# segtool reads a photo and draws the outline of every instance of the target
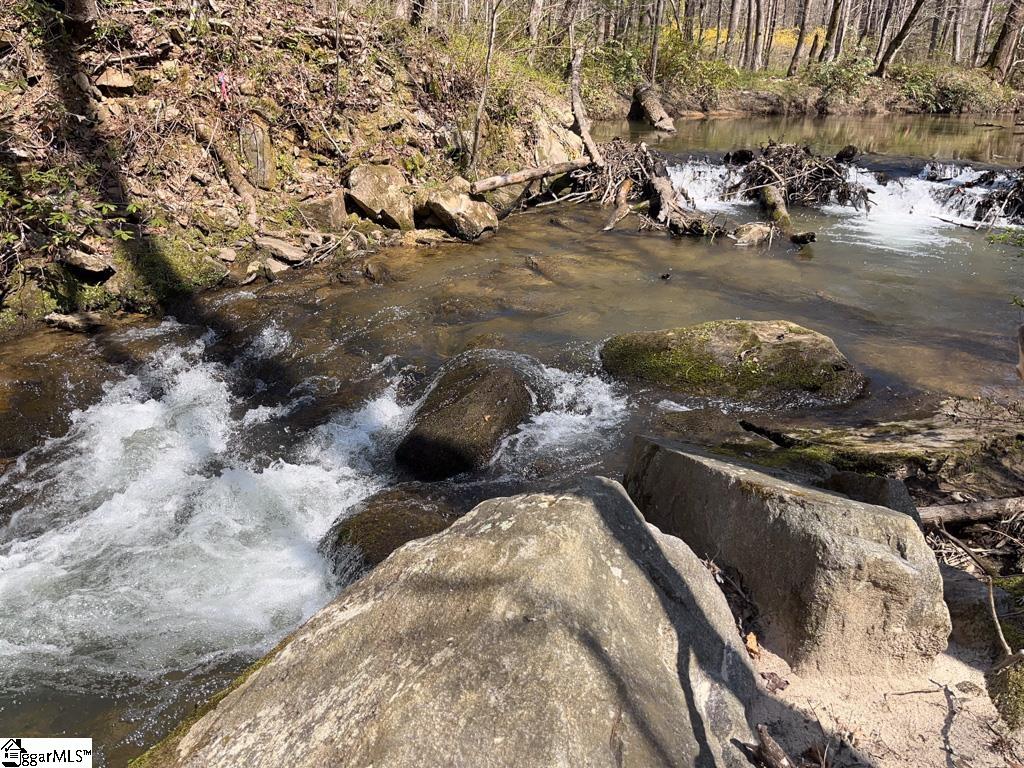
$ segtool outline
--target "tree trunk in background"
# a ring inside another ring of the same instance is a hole
[[[976,67],[981,65],[984,54],[986,41],[991,20],[991,13],[993,0],[983,0],[983,3],[973,45],[972,59],[971,63]]]
[[[834,49],[830,58],[834,61],[841,57],[845,46],[847,32],[849,25],[849,17],[852,3],[857,0],[847,0],[843,5],[840,17],[840,22],[838,27]]]
[[[1013,59],[1013,52],[1017,42],[1021,28],[1022,20],[1022,0],[1011,0],[1010,6],[994,47],[985,65],[994,70],[994,73],[1000,81],[1004,81],[1009,73]]]
[[[832,60],[840,21],[842,13],[843,0],[833,0],[832,7],[826,32],[822,47],[818,57],[820,62],[828,61]]]
[[[771,59],[777,23],[778,13],[778,0],[771,0],[768,17],[768,25],[766,34],[763,61],[763,65],[765,69],[770,69]]]
[[[787,73],[787,77],[792,77],[797,74],[802,56],[806,45],[807,39],[808,25],[812,0],[804,0],[799,10],[799,33],[797,43]]]
[[[931,29],[929,41],[928,54],[928,59],[934,59],[937,53],[939,46],[941,19],[941,3],[945,0],[935,0],[933,7],[933,15],[931,21]]]
[[[754,12],[753,8],[754,0],[747,0],[746,9],[746,25],[744,37],[744,46],[741,66],[745,68],[750,68],[751,64],[751,52],[753,47],[754,17]]]
[[[808,58],[808,67],[817,60],[818,53],[820,49],[821,41],[821,36],[820,32],[816,31],[813,40],[812,46]]]
[[[530,41],[535,44],[539,38],[541,25],[543,18],[544,4],[544,0],[531,0],[528,18],[528,33]],[[528,58],[532,64],[536,46],[531,47]]]
[[[763,48],[765,19],[764,6],[765,0],[755,0],[756,7],[755,30],[750,68],[756,70],[761,69]]]
[[[880,59],[887,39],[889,34],[889,30],[892,20],[896,3],[896,0],[888,0],[885,6],[885,11],[877,32],[878,37],[878,41],[874,57],[874,61],[876,65]]]
[[[717,0],[717,9],[715,31],[715,35],[714,58],[718,58],[721,41],[722,33],[723,7],[723,0]]]
[[[888,67],[894,57],[911,33],[914,23],[924,4],[925,0],[915,0],[903,25],[887,47],[879,62],[877,67],[873,74],[878,77],[884,78]]]
[[[84,37],[91,33],[99,19],[98,0],[67,0],[66,9],[72,31],[77,37]]]
[[[652,27],[652,39],[651,46],[649,80],[653,84],[657,85],[657,71],[660,36],[660,29],[663,10],[664,0],[655,0],[654,13]]]
[[[742,0],[732,0],[724,49],[724,56],[728,61],[732,49],[733,41],[737,31],[739,15],[741,11],[741,4]]]

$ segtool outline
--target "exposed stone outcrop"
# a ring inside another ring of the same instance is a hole
[[[411,427],[395,452],[397,462],[419,480],[437,480],[485,467],[491,460],[502,439],[513,431],[531,413],[533,398],[526,374],[505,357],[478,353],[465,353],[452,361],[433,387],[413,418]]]
[[[456,512],[443,493],[423,484],[412,483],[379,492],[361,502],[334,523],[321,542],[320,549],[331,561],[335,572],[341,574],[354,567],[371,567],[379,564],[393,551],[409,541],[434,534],[446,528],[456,516]]]
[[[802,672],[842,675],[907,674],[923,670],[946,645],[951,628],[936,560],[914,520],[898,512],[845,499],[775,478],[740,464],[729,463],[649,438],[637,438],[624,484],[648,521],[687,542],[698,555],[739,573],[758,608],[765,629],[764,642]]]
[[[113,275],[116,269],[111,259],[105,255],[88,253],[80,250],[71,250],[57,257],[58,263],[65,265],[78,275],[87,279],[102,280]]]
[[[430,210],[448,232],[464,240],[475,240],[487,232],[496,231],[499,223],[495,211],[489,203],[472,200],[466,193],[451,191],[434,193],[428,199],[427,203]]]
[[[351,171],[349,179],[349,196],[353,203],[369,217],[379,223],[395,229],[410,230],[415,228],[413,203],[407,191],[407,182],[401,170],[394,166],[386,165],[359,165]]]
[[[685,544],[648,526],[617,483],[595,477],[564,493],[527,495],[484,502],[441,534],[408,544],[312,618],[289,641],[204,716],[149,752],[147,766],[387,766],[391,768],[451,765],[522,768],[714,765],[729,768],[750,766],[741,744],[755,742],[744,714],[756,695],[752,672],[724,598],[713,578]]]
[[[308,254],[304,249],[281,238],[270,236],[261,236],[256,238],[256,244],[259,249],[267,252],[274,258],[292,265],[299,264],[307,258]]]
[[[328,195],[306,199],[298,203],[297,208],[302,217],[310,224],[326,232],[343,232],[347,227],[348,215],[345,203],[345,192],[340,189]]]
[[[619,335],[607,340],[600,353],[605,368],[610,374],[637,378],[686,395],[732,399],[778,407],[847,402],[857,396],[866,382],[831,339],[819,333],[785,321],[714,321],[684,328]]]
[[[277,184],[277,160],[269,127],[264,119],[256,115],[249,115],[242,123],[239,129],[239,138],[242,156],[248,173],[249,182],[260,189],[270,190]]]

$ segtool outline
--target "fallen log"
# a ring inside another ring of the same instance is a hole
[[[796,244],[805,244],[815,241],[816,237],[815,232],[797,232],[790,216],[783,192],[775,185],[764,186],[760,191],[761,202],[775,225],[792,242]]]
[[[673,121],[665,111],[651,83],[642,82],[636,86],[633,93],[633,102],[630,112],[630,117],[634,119],[642,118],[647,120],[655,129],[671,133],[676,131]]]
[[[198,138],[202,140],[213,153],[222,166],[229,183],[242,200],[249,212],[247,218],[248,223],[253,226],[257,226],[260,218],[255,197],[255,189],[246,178],[233,154],[220,143],[215,134],[208,124],[197,119],[194,123],[194,129]]]
[[[478,194],[514,184],[523,183],[555,175],[560,175],[585,168],[592,164],[591,158],[583,158],[541,167],[523,169],[512,173],[497,175],[471,183],[470,190],[472,194]]]
[[[633,180],[627,177],[621,184],[617,193],[615,202],[616,206],[604,227],[602,231],[608,231],[614,228],[617,223],[631,213],[633,209],[629,202],[629,196],[633,187]]]
[[[985,522],[1010,516],[1024,511],[1024,496],[985,501],[943,505],[934,505],[919,507],[918,510],[923,527],[939,528],[946,524],[955,524]]]
[[[603,156],[590,134],[591,123],[587,115],[581,94],[581,70],[584,47],[580,45],[574,53],[571,64],[571,105],[574,118],[574,123],[573,127],[580,136],[588,154],[598,168],[604,165]]]

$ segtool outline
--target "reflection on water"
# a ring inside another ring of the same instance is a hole
[[[700,152],[724,152],[741,147],[755,148],[772,140],[812,145],[818,151],[832,153],[851,143],[865,153],[943,160],[976,162],[997,165],[1018,165],[1024,163],[1023,127],[1014,126],[1015,116],[1009,115],[991,117],[963,116],[885,115],[881,116],[781,117],[754,117],[682,119],[676,121],[677,134],[667,135],[652,131],[642,124],[623,121],[607,121],[595,125],[594,136],[599,142],[620,135],[643,140],[667,152],[677,153]]]

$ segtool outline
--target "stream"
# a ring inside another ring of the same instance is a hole
[[[0,456],[9,459],[0,481],[0,732],[13,735],[92,736],[104,764],[122,765],[149,746],[341,590],[316,545],[331,523],[361,500],[403,479],[390,457],[417,403],[445,360],[467,349],[498,349],[514,355],[547,390],[546,407],[506,441],[487,472],[451,481],[467,505],[491,496],[558,486],[586,473],[620,477],[632,434],[662,429],[664,415],[704,405],[604,377],[597,359],[599,344],[612,334],[729,318],[790,320],[829,335],[871,381],[866,397],[829,417],[849,421],[925,408],[944,395],[1013,397],[1019,313],[1010,296],[1023,292],[1021,248],[987,242],[987,233],[962,226],[964,203],[943,204],[934,193],[976,173],[959,166],[1011,165],[1023,159],[1010,129],[983,128],[955,118],[857,118],[680,121],[680,134],[657,144],[670,159],[672,177],[704,210],[736,220],[757,220],[758,208],[725,198],[729,171],[705,158],[772,138],[808,142],[824,153],[852,143],[871,151],[860,162],[889,176],[886,184],[864,169],[857,176],[874,191],[872,211],[793,209],[797,227],[818,232],[814,246],[739,249],[729,241],[676,240],[635,230],[635,220],[601,233],[606,212],[591,206],[540,208],[505,221],[498,236],[478,244],[392,250],[377,257],[388,273],[379,285],[314,268],[268,284],[226,289],[200,298],[204,323],[182,315],[116,327],[92,337],[39,330],[0,351]],[[602,138],[618,133],[654,140],[635,126],[608,124],[597,128]]]

